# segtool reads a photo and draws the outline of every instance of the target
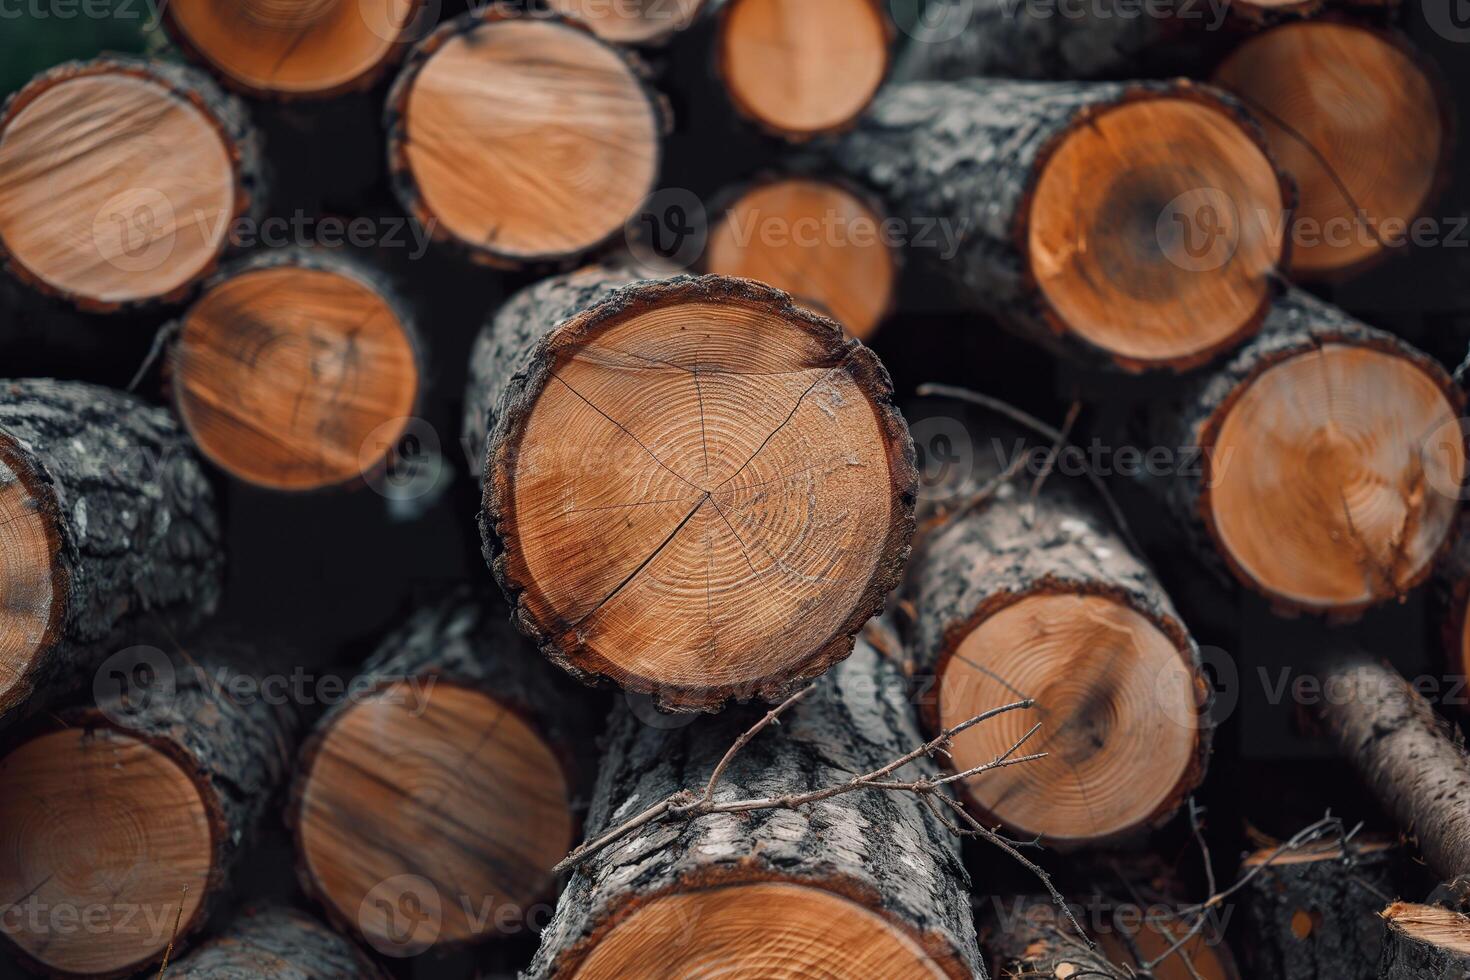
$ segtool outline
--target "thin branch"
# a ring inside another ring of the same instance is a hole
[[[731,746],[716,766],[707,783],[702,799],[707,802],[712,801],[719,782],[725,770],[733,759],[758,733],[777,721],[785,711],[808,695],[815,689],[815,685],[808,685],[771,710],[760,720],[740,736]]]

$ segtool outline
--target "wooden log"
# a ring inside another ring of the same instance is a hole
[[[852,127],[878,91],[889,69],[893,27],[882,0],[724,0],[720,13],[717,47],[717,67],[735,111],[769,134],[792,141],[803,141],[842,132]]]
[[[784,176],[759,181],[730,195],[709,235],[704,258],[705,272],[755,279],[791,293],[797,301],[838,321],[849,334],[863,341],[869,339],[895,304],[900,270],[899,254],[887,237],[884,214],[874,201],[837,181],[809,176]]]
[[[1289,272],[1298,279],[1340,278],[1409,244],[1412,222],[1421,215],[1447,176],[1452,114],[1430,61],[1397,36],[1356,24],[1321,20],[1285,24],[1246,40],[1216,69],[1212,80],[1244,102],[1262,122],[1270,150],[1299,188]],[[1376,148],[1372,155],[1355,152],[1362,145]]]
[[[482,526],[487,556],[525,631],[551,659],[585,681],[600,676],[676,710],[712,710],[731,698],[774,698],[848,655],[855,632],[880,609],[907,556],[916,487],[912,443],[894,404],[888,375],[871,351],[843,335],[835,323],[793,306],[788,295],[749,280],[712,276],[625,283],[626,272],[591,269],[538,284],[510,301],[475,345],[466,446],[485,448]]]
[[[538,659],[511,626],[505,609],[462,590],[418,612],[381,644],[350,688],[357,693],[321,720],[305,748],[293,788],[289,819],[297,841],[299,878],[305,891],[322,904],[331,921],[385,954],[399,957],[477,942],[520,931],[536,918],[533,905],[554,895],[551,869],[572,846],[577,823],[574,798],[589,767],[584,757],[592,738],[580,689]],[[398,914],[411,904],[418,915]],[[384,765],[385,750],[395,762]]]
[[[436,238],[479,262],[502,267],[569,262],[614,240],[657,184],[668,106],[642,81],[647,70],[628,53],[601,40],[578,22],[544,15],[518,14],[503,5],[488,5],[443,25],[414,49],[389,96],[385,122],[395,191],[406,209]]]
[[[172,966],[168,974],[179,980],[243,980],[257,977],[266,980],[383,980],[386,975],[351,942],[327,928],[309,915],[284,907],[274,906],[242,914],[218,935]]]
[[[1038,83],[980,79],[960,82],[888,85],[854,132],[838,142],[830,156],[834,166],[875,189],[914,232],[937,227],[959,246],[955,256],[939,264],[967,304],[1008,324],[1023,335],[1082,361],[1131,370],[1196,367],[1254,333],[1269,305],[1271,281],[1284,252],[1284,223],[1291,192],[1266,153],[1259,131],[1236,102],[1218,91],[1186,82]],[[936,261],[940,250],[921,250]]]
[[[1050,753],[1044,760],[970,779],[961,794],[978,817],[1062,848],[1128,842],[1168,820],[1204,777],[1212,739],[1208,687],[1196,646],[1160,583],[1087,487],[1074,477],[1051,473],[1034,499],[1030,489],[1044,466],[1012,468],[1050,450],[990,417],[963,414],[974,445],[973,460],[958,486],[933,495],[952,509],[927,516],[904,589],[915,610],[906,641],[911,673],[917,680],[925,726],[931,733],[969,717],[1000,699],[1027,697],[1037,700],[1039,719],[1009,715],[958,735],[951,749],[952,766],[960,772],[1004,752],[1038,719],[1044,728],[1026,744],[1029,751]]]
[[[217,0],[177,0],[164,7],[164,24],[173,40],[186,52],[213,71],[226,86],[256,97],[281,99],[324,98],[371,87],[430,26],[438,8],[424,0],[390,0],[372,5],[344,0],[241,0],[237,3],[222,3]]]
[[[1379,914],[1386,899],[1400,894],[1402,851],[1391,839],[1369,837],[1346,845],[1331,839],[1288,853],[1276,854],[1275,847],[1247,855],[1242,870],[1255,873],[1243,901],[1247,941],[1243,944],[1255,975],[1290,980],[1314,980],[1320,976],[1341,980],[1376,980],[1384,936],[1384,923]]]
[[[156,670],[151,684],[134,689],[132,672],[114,681],[99,707],[69,711],[0,758],[0,840],[0,895],[14,898],[3,936],[32,967],[54,976],[121,977],[145,968],[162,958],[176,927],[180,942],[201,928],[287,770],[294,720],[253,693],[241,697],[237,671],[211,657],[170,659],[154,648],[130,663]]]
[[[1461,741],[1394,669],[1374,663],[1348,661],[1326,672],[1322,678],[1323,695],[1316,711],[1327,737],[1354,768],[1382,807],[1417,844],[1431,873],[1444,882],[1470,874],[1470,760]]]
[[[112,650],[163,628],[178,634],[189,629],[217,607],[223,580],[222,540],[212,491],[173,417],[123,393],[78,382],[27,380],[0,382],[0,597],[0,725],[85,681],[95,663]]]
[[[1436,906],[1394,902],[1381,913],[1388,928],[1378,975],[1381,980],[1461,980],[1470,974],[1470,918],[1460,913]]]
[[[1470,677],[1470,514],[1462,510],[1456,521],[1451,542],[1435,572],[1434,607],[1439,623],[1444,653],[1442,661],[1447,676]]]
[[[668,43],[677,35],[696,23],[706,11],[716,6],[716,0],[547,0],[549,8],[558,13],[588,24],[598,36],[612,43],[643,46],[660,46]]]
[[[1075,931],[1049,897],[1038,896],[1000,902],[982,926],[980,935],[993,972],[998,978],[1063,978],[1072,976],[1114,978],[1123,976],[1121,970],[1101,948],[1092,948]]]
[[[1197,551],[1283,610],[1350,616],[1376,603],[1399,598],[1426,578],[1449,536],[1465,475],[1465,453],[1457,421],[1465,398],[1439,363],[1394,336],[1365,325],[1300,290],[1290,289],[1274,302],[1261,334],[1212,371],[1198,376],[1177,398],[1157,405],[1151,439],[1193,460],[1154,484],[1193,539]]]
[[[688,822],[652,822],[590,857],[572,875],[527,976],[536,980],[552,976],[594,978],[636,975],[924,977],[986,977],[975,943],[968,882],[955,837],[915,798],[907,793],[879,791],[842,794],[804,807],[706,815]],[[817,789],[885,765],[921,744],[903,679],[895,666],[862,639],[851,657],[818,682],[816,690],[783,714],[779,729],[761,732],[725,768],[716,799],[766,797]],[[589,837],[682,788],[702,789],[721,757],[760,714],[738,709],[676,729],[647,726],[622,708],[612,718],[589,821]],[[934,773],[933,765],[925,760],[897,770],[898,780]]]
[[[179,415],[201,453],[233,477],[256,486],[285,491],[304,491],[354,483],[383,468],[414,411],[421,385],[417,335],[393,286],[367,265],[332,253],[296,248],[264,253],[226,268],[211,281],[180,322],[170,361],[172,396]]]
[[[109,56],[89,62],[68,62],[39,75],[0,108],[0,255],[10,273],[28,285],[93,313],[182,300],[193,286],[210,273],[231,245],[233,223],[263,206],[261,147],[242,104],[222,91],[204,74],[178,64]]]

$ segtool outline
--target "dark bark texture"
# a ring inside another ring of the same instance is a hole
[[[0,382],[0,480],[20,480],[38,499],[55,537],[52,605],[47,633],[20,680],[0,696],[0,725],[18,715],[26,701],[38,702],[87,681],[92,664],[117,646],[164,628],[176,634],[192,628],[218,605],[223,576],[221,532],[211,489],[185,437],[171,415],[122,392],[78,382],[23,380]]]
[[[1470,761],[1460,736],[1392,669],[1375,663],[1349,662],[1326,673],[1323,678],[1324,696],[1318,711],[1326,733],[1339,752],[1352,763],[1373,795],[1406,835],[1414,837],[1431,872],[1442,881],[1470,874]]]
[[[948,82],[916,82],[886,85],[855,130],[836,143],[829,156],[834,167],[879,192],[892,215],[910,222],[915,233],[938,226],[959,246],[956,255],[940,257],[941,248],[916,249],[952,280],[963,301],[1056,353],[1099,366],[1115,365],[1112,355],[1070,332],[1051,312],[1035,284],[1027,249],[1027,224],[1031,196],[1046,160],[1061,137],[1097,114],[1131,100],[1158,97],[1194,98],[1245,121],[1244,111],[1226,94],[1182,80],[1165,82],[1036,82],[995,79],[971,79]]]
[[[242,914],[228,928],[169,969],[169,974],[181,980],[363,980],[382,980],[386,975],[352,943],[304,913],[278,906]]]
[[[1390,923],[1388,927],[1377,977],[1381,980],[1464,980],[1470,976],[1470,953],[1456,951],[1416,937]]]
[[[986,976],[976,948],[969,898],[969,880],[960,860],[958,841],[914,796],[902,792],[856,791],[794,810],[776,809],[709,815],[690,821],[653,822],[587,859],[572,875],[528,975],[535,980],[569,972],[618,919],[662,895],[719,884],[780,880],[830,890],[865,904],[913,935],[951,976]],[[855,774],[878,768],[921,743],[900,671],[864,641],[850,657],[817,683],[817,689],[742,749],[726,771],[715,799],[728,800],[804,792],[845,782]],[[611,720],[588,828],[590,838],[682,788],[700,792],[720,758],[761,713],[739,708],[671,730],[641,723],[630,711],[618,709]],[[934,765],[925,759],[897,771],[897,780],[935,773]]]
[[[227,229],[243,217],[260,218],[266,210],[268,179],[262,140],[243,102],[220,88],[207,74],[189,66],[161,60],[111,55],[92,60],[65,62],[35,77],[25,88],[11,96],[0,109],[0,132],[21,108],[50,87],[73,78],[102,74],[121,74],[152,80],[201,111],[215,125],[229,154],[235,171],[235,206],[227,218]],[[214,262],[201,269],[190,283],[168,295],[136,302],[114,303],[62,293],[12,261],[0,241],[0,258],[7,272],[30,287],[49,296],[57,296],[88,312],[107,312],[181,302],[187,298],[197,284],[213,272],[219,260],[232,249],[228,234]]]
[[[1385,928],[1379,913],[1387,900],[1400,895],[1402,852],[1396,845],[1364,849],[1351,842],[1344,851],[1309,861],[1279,861],[1262,869],[1252,881],[1243,901],[1248,940],[1242,945],[1255,976],[1289,980],[1373,980],[1377,975]]]
[[[1147,478],[1145,486],[1161,497],[1192,550],[1224,580],[1227,570],[1249,589],[1257,586],[1218,546],[1206,515],[1208,489],[1216,479],[1211,466],[1227,466],[1230,460],[1213,460],[1213,445],[1229,407],[1262,373],[1283,360],[1335,343],[1369,348],[1400,357],[1437,379],[1457,413],[1465,400],[1441,365],[1428,356],[1390,333],[1366,325],[1300,289],[1288,286],[1272,303],[1259,333],[1215,366],[1192,377],[1176,395],[1151,407],[1146,425],[1145,444],[1166,447],[1191,465],[1174,466],[1171,475]],[[1282,605],[1282,597],[1268,596]]]

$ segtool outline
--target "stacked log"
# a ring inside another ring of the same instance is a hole
[[[163,957],[171,942],[185,940],[201,928],[249,843],[287,769],[294,719],[255,695],[239,697],[241,675],[221,659],[168,658],[156,649],[134,661],[157,671],[150,686],[130,687],[131,676],[108,682],[113,691],[95,707],[65,711],[0,758],[0,840],[0,894],[24,897],[9,906],[4,937],[23,961],[50,975],[120,977],[145,969]]]
[[[270,907],[242,914],[223,931],[176,964],[169,973],[180,980],[235,980],[249,977],[270,980],[381,980],[386,975],[350,942],[307,915],[282,907]]]
[[[791,293],[798,302],[839,322],[850,335],[866,342],[896,302],[900,254],[888,237],[885,217],[876,203],[840,182],[817,177],[787,176],[764,179],[730,194],[710,232],[704,260],[705,272],[754,279]]]
[[[884,4],[877,0],[723,0],[716,58],[727,92],[736,111],[762,130],[785,139],[798,142],[839,133],[851,128],[870,103],[888,73],[893,30]]]
[[[627,283],[627,272],[590,269],[545,281],[513,298],[476,342],[467,397],[466,446],[484,460],[482,530],[488,559],[524,630],[552,660],[582,679],[606,678],[675,710],[712,710],[732,698],[774,700],[848,654],[854,633],[878,610],[900,575],[913,525],[915,482],[912,445],[879,360],[831,321],[794,306],[787,295],[756,282],[713,276]]]
[[[442,26],[413,49],[389,96],[386,115],[394,188],[405,210],[436,238],[473,260],[499,267],[570,262],[613,241],[657,184],[667,119],[667,105],[645,85],[643,66],[631,55],[599,39],[579,21],[514,12],[504,5],[488,5]]]
[[[206,288],[181,321],[170,359],[171,383],[177,413],[202,453],[233,477],[256,486],[285,491],[313,490],[353,483],[385,467],[413,413],[421,385],[417,336],[396,290],[366,264],[313,250],[289,249],[268,252],[224,269]]]
[[[1399,902],[1384,909],[1383,917],[1387,925],[1387,936],[1378,975],[1381,980],[1456,980],[1465,976],[1470,969],[1470,917],[1442,907]]]
[[[676,35],[696,23],[707,10],[717,6],[716,0],[625,0],[619,3],[608,3],[603,0],[548,0],[548,6],[556,12],[588,24],[599,36],[612,43],[654,47],[669,44]]]
[[[935,814],[910,794],[878,790],[847,793],[794,809],[776,808],[704,815],[687,822],[650,822],[585,860],[568,882],[528,976],[614,977],[662,973],[745,976],[983,977],[957,841]],[[769,799],[834,785],[887,764],[921,744],[901,673],[863,640],[850,658],[817,683],[817,689],[786,712],[778,728],[759,733],[728,762],[716,791],[716,800]],[[702,789],[722,758],[760,713],[735,710],[673,730],[642,725],[629,710],[618,710],[611,720],[588,824],[589,838],[682,788]],[[895,780],[935,774],[933,764],[920,760],[896,771]]]
[[[1465,451],[1457,422],[1465,398],[1439,363],[1391,334],[1369,327],[1300,290],[1289,289],[1274,302],[1260,335],[1156,409],[1154,444],[1192,453],[1195,462],[1157,484],[1172,511],[1193,537],[1195,549],[1280,609],[1350,617],[1375,604],[1399,598],[1426,579],[1449,538],[1465,476]]]
[[[159,634],[186,632],[216,608],[223,583],[222,540],[212,491],[179,426],[170,415],[123,393],[79,382],[24,380],[0,382],[0,563],[0,666],[0,726],[85,682],[96,663],[118,647]]]
[[[879,192],[894,215],[912,224],[941,222],[960,248],[940,265],[965,303],[1070,358],[1129,370],[1194,368],[1256,333],[1270,304],[1272,279],[1285,254],[1285,219],[1292,203],[1289,187],[1268,156],[1258,129],[1238,103],[1220,91],[1184,82],[1074,83],[979,80],[889,85],[853,133],[839,141],[830,157],[836,167]]]
[[[915,612],[906,645],[928,729],[935,733],[1004,698],[1034,698],[1037,719],[1013,714],[960,734],[950,753],[958,772],[1003,752],[1039,720],[1043,727],[1026,745],[1026,751],[1049,753],[1042,761],[966,780],[962,794],[981,820],[1004,825],[1027,840],[1041,835],[1051,847],[1079,847],[1128,842],[1168,820],[1204,777],[1212,738],[1207,685],[1194,641],[1163,588],[1091,489],[1075,479],[1052,473],[1035,493],[1036,475],[1012,467],[1049,450],[993,418],[972,418],[966,426],[975,444],[973,464],[960,485],[941,495],[953,508],[928,519],[904,588]]]
[[[325,716],[307,743],[293,789],[290,816],[298,847],[302,889],[322,903],[331,921],[391,957],[414,956],[432,946],[451,948],[516,933],[537,922],[534,906],[555,896],[551,869],[570,848],[578,821],[574,804],[586,765],[586,711],[576,688],[536,657],[511,627],[503,609],[463,590],[419,611],[380,645],[352,686],[360,695]],[[394,765],[382,765],[384,746],[391,746]]]
[[[0,117],[0,253],[10,274],[33,288],[95,313],[181,301],[230,248],[235,221],[258,212],[263,202],[261,146],[243,105],[195,69],[159,61],[109,57],[87,62],[69,62],[42,73],[6,102]]]
[[[1410,242],[1413,224],[1445,180],[1453,119],[1443,95],[1443,85],[1422,55],[1397,36],[1352,23],[1319,20],[1285,24],[1245,40],[1215,71],[1211,80],[1243,101],[1261,121],[1271,152],[1293,179],[1299,193],[1289,271],[1295,278],[1343,278]],[[1375,148],[1368,156],[1354,151],[1364,144]]]

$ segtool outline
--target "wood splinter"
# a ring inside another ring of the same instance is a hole
[[[712,276],[629,283],[625,272],[591,269],[540,283],[513,298],[483,332],[472,355],[465,447],[485,463],[482,527],[487,556],[524,629],[553,660],[583,679],[602,676],[675,709],[710,710],[733,698],[774,700],[847,655],[858,628],[880,609],[907,556],[916,488],[912,443],[894,404],[888,375],[871,351],[843,335],[836,323],[795,307],[787,295],[753,281]]]

